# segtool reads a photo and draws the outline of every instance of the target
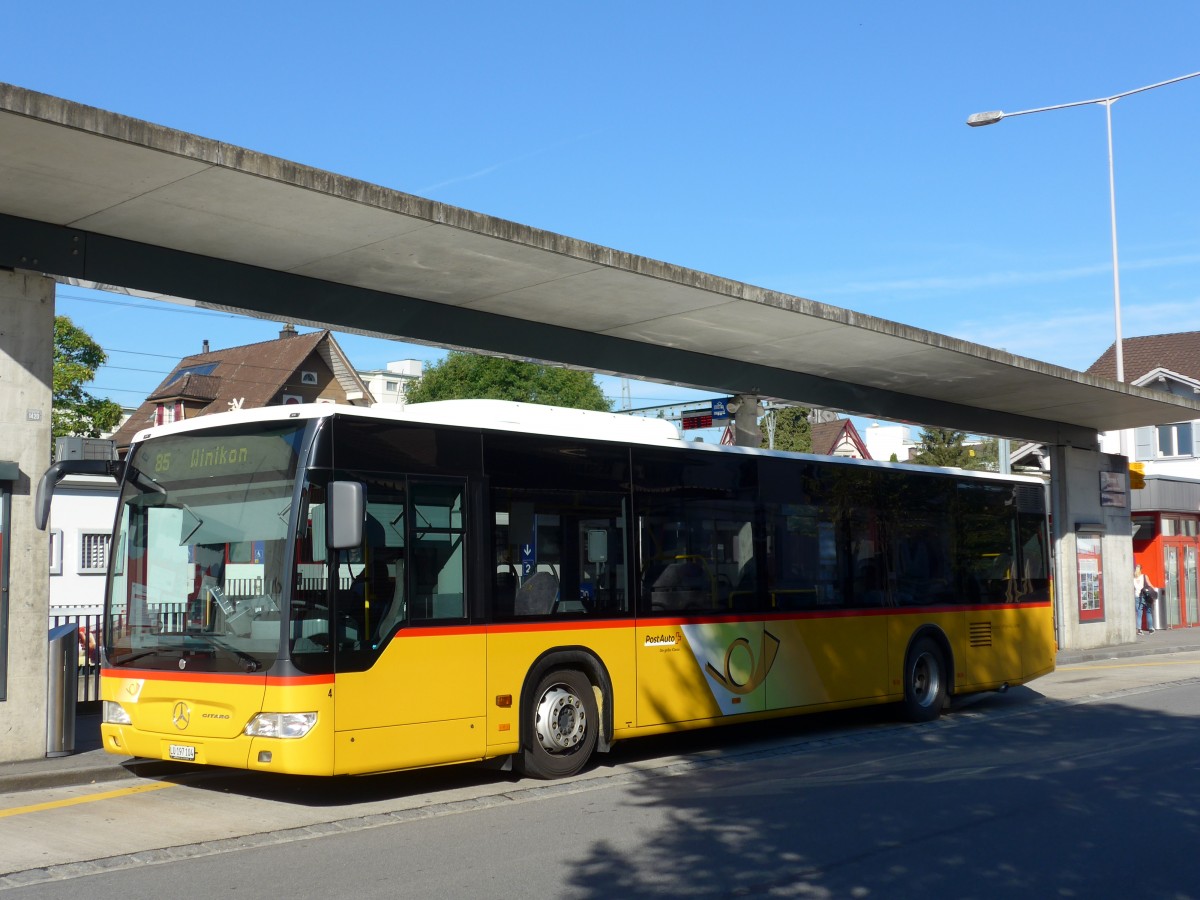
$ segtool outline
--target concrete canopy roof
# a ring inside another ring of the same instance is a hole
[[[1200,405],[918,329],[512,223],[90,107],[0,83],[0,266],[39,271],[68,280],[315,326],[526,358],[732,393],[750,393],[866,415],[1054,443],[1095,446],[1096,432],[1200,418]]]

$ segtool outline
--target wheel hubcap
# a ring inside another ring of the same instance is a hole
[[[922,654],[914,663],[912,677],[913,696],[920,706],[927,707],[932,703],[938,695],[940,688],[940,679],[938,667],[928,654]]]
[[[535,729],[539,742],[543,748],[552,753],[560,753],[576,747],[583,739],[586,733],[586,714],[581,700],[573,693],[560,684],[547,690],[538,704],[536,711]]]

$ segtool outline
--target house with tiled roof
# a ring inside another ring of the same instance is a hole
[[[1125,338],[1122,343],[1125,380],[1129,384],[1191,398],[1200,393],[1200,331]],[[1185,421],[1135,429],[1132,443],[1127,441],[1126,451],[1132,461],[1145,463],[1147,473],[1183,478],[1200,479],[1200,446],[1194,437],[1197,421]],[[1116,378],[1115,349],[1113,344],[1085,372],[1109,378]],[[1105,452],[1122,453],[1119,432],[1103,436],[1102,448]]]
[[[1138,379],[1160,367],[1176,371],[1193,378],[1200,378],[1200,332],[1193,331],[1122,339],[1124,378],[1129,383],[1138,383]],[[1101,356],[1086,370],[1086,374],[1096,375],[1112,379],[1116,378],[1115,344],[1109,346]]]
[[[1119,432],[1101,436],[1104,452],[1125,453],[1145,470],[1144,487],[1130,491],[1134,558],[1161,593],[1156,606],[1155,628],[1200,625],[1200,431],[1200,419],[1134,429],[1123,448]],[[1122,341],[1125,380],[1130,384],[1192,398],[1200,393],[1200,331],[1127,338]],[[1086,370],[1088,374],[1116,378],[1115,344]]]
[[[812,444],[812,452],[819,455],[834,456],[868,460],[872,458],[865,443],[858,433],[851,420],[838,418],[831,421],[824,421],[811,424],[810,433]]]
[[[200,353],[184,358],[111,437],[122,456],[135,435],[145,427],[218,412],[293,403],[328,402],[370,407],[375,400],[329,331],[300,334],[291,325],[283,327],[277,340],[211,351],[206,340]],[[93,476],[69,476],[56,491],[49,522],[51,625],[59,623],[66,616],[79,618],[85,628],[98,627],[117,488],[111,479]]]
[[[281,330],[279,339],[213,351],[205,340],[201,353],[183,358],[113,436],[119,451],[124,452],[140,429],[217,412],[296,403],[322,402],[369,406],[373,403],[372,395],[328,329],[301,334],[288,324]]]

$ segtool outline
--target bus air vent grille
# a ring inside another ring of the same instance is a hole
[[[977,622],[969,624],[969,638],[970,646],[975,647],[992,647],[992,626],[991,622]]]
[[[1018,512],[1041,515],[1045,514],[1045,488],[1040,485],[1032,485],[1022,484],[1016,486],[1016,500]]]

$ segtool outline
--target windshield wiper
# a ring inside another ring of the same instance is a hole
[[[122,666],[144,657],[167,651],[174,650],[178,652],[179,648],[163,647],[155,647],[155,648],[144,650],[140,652],[133,652],[126,656],[120,658],[110,657],[110,662],[115,666]]]
[[[256,671],[262,667],[261,661],[252,655],[214,636],[208,636],[209,641],[215,646],[238,657],[242,662],[247,672],[251,673]]]

